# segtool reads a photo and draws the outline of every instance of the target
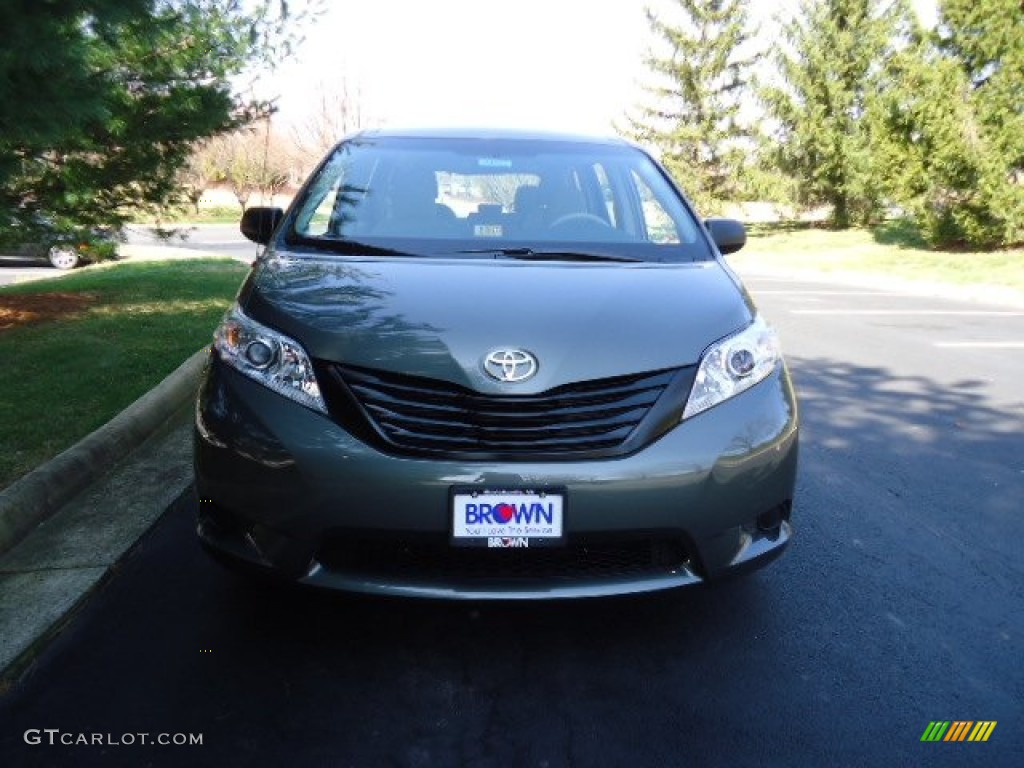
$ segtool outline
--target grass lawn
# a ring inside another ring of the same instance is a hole
[[[840,272],[881,275],[903,279],[968,286],[996,286],[1013,289],[1024,294],[1024,248],[987,252],[929,251],[901,222],[892,222],[872,231],[861,229],[838,231],[811,228],[751,227],[747,247],[727,259],[741,272],[745,268],[763,268],[833,273]]]
[[[90,267],[64,277],[0,288],[0,408],[0,489],[96,429],[144,394],[211,339],[212,332],[248,270],[245,265],[228,259],[191,259],[187,260],[112,263]]]

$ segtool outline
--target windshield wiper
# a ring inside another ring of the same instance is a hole
[[[289,240],[289,244],[299,245],[327,250],[338,253],[349,255],[388,256],[418,257],[421,255],[349,239],[295,236]]]
[[[540,250],[527,247],[519,247],[517,248],[486,248],[459,250],[458,253],[472,254],[476,253],[485,254],[493,254],[515,259],[538,261],[551,261],[612,262],[643,262],[643,259],[606,253],[587,251],[559,250]]]

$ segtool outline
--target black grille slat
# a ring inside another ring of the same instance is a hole
[[[392,423],[418,427],[426,432],[450,432],[454,429],[471,429],[483,434],[497,434],[501,433],[518,434],[542,430],[566,435],[581,434],[598,434],[608,431],[610,421],[613,417],[616,424],[636,424],[647,413],[647,409],[631,409],[607,415],[602,419],[565,418],[558,422],[542,422],[536,419],[526,420],[509,419],[504,425],[500,419],[473,419],[468,415],[463,419],[440,420],[423,418],[408,412],[396,412],[367,402],[367,408],[381,424]]]
[[[363,415],[389,444],[400,451],[431,454],[507,456],[581,454],[618,448],[628,439],[663,393],[677,371],[669,370],[580,382],[562,386],[534,395],[499,395],[479,393],[449,382],[383,371],[328,364],[332,385],[340,385],[334,396],[343,396],[358,404]]]
[[[465,415],[475,423],[484,423],[488,421],[498,424],[543,420],[590,420],[595,418],[607,418],[638,409],[647,410],[656,400],[661,390],[648,394],[569,407],[549,406],[543,408],[536,404],[526,404],[522,407],[510,402],[502,408],[496,406],[486,407],[476,403],[458,405],[403,401],[369,392],[360,387],[352,387],[353,391],[365,405],[381,412],[390,412],[415,418],[449,420]],[[510,411],[510,405],[517,409]]]
[[[446,391],[435,387],[396,386],[387,382],[350,375],[352,369],[347,369],[344,378],[351,388],[361,396],[386,401],[431,404],[444,409],[464,407],[468,404],[481,411],[494,410],[507,413],[510,405],[519,408],[540,410],[544,411],[618,403],[628,398],[635,398],[653,402],[663,389],[671,375],[658,376],[658,381],[644,385],[621,386],[580,392],[562,392],[563,388],[553,390],[546,397],[514,396],[498,397],[472,393],[450,384]]]
[[[350,387],[362,402],[399,409],[406,408],[437,414],[441,417],[458,414],[466,409],[463,407],[449,400],[442,400],[439,396],[432,399],[425,397],[421,399],[412,399],[417,397],[415,393],[411,393],[404,399],[370,389],[364,386],[354,385]]]
[[[620,444],[633,428],[625,427],[617,434],[603,438],[595,438],[591,436],[583,436],[575,438],[537,438],[529,440],[518,440],[506,438],[493,438],[487,441],[489,450],[518,450],[541,451],[560,448],[564,450],[583,450],[598,447],[608,447]],[[399,443],[405,437],[409,442],[416,441],[422,447],[432,447],[437,450],[444,450],[443,446],[452,445],[462,445],[464,450],[477,450],[482,442],[476,435],[454,436],[433,436],[418,432],[410,432],[401,428],[393,428],[391,433]]]

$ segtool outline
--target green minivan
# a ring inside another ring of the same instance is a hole
[[[219,560],[307,585],[384,595],[468,599],[538,599],[638,593],[698,584],[766,564],[789,543],[798,448],[798,415],[794,392],[774,334],[722,257],[745,244],[745,227],[735,220],[699,218],[669,173],[643,149],[620,139],[520,132],[372,130],[346,137],[323,161],[287,209],[249,208],[240,223],[243,234],[266,247],[215,334],[195,413],[195,469],[200,540]]]

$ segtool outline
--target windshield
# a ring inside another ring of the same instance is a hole
[[[359,136],[340,145],[323,165],[295,207],[286,238],[288,244],[353,253],[365,245],[367,255],[389,252],[411,255],[499,254],[589,254],[622,260],[685,261],[711,258],[711,253],[692,214],[656,164],[643,152],[627,145],[535,139],[473,139]]]

